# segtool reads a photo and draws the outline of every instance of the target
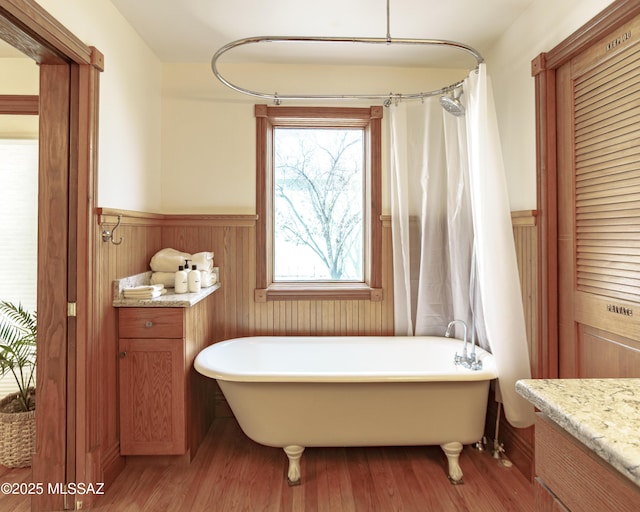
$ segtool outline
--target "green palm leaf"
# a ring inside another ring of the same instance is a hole
[[[35,406],[30,388],[34,387],[34,380],[36,356],[37,326],[37,320],[36,313],[27,311],[21,304],[15,304],[5,301],[0,301],[0,377],[11,372],[19,388],[18,397],[21,407],[26,411],[32,410]]]

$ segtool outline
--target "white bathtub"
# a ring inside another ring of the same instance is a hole
[[[492,355],[478,348],[478,356],[484,369],[475,371],[454,364],[454,354],[462,351],[462,341],[441,337],[247,337],[220,342],[203,349],[195,359],[195,367],[201,374],[216,379],[242,429],[248,437],[263,445],[283,448],[289,458],[288,480],[292,486],[300,482],[300,458],[305,447],[356,446],[440,445],[447,456],[451,481],[458,484],[463,477],[458,460],[463,445],[478,442],[483,437],[489,384],[497,376]]]

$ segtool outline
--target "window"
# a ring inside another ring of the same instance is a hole
[[[364,128],[302,128],[274,127],[273,196],[273,244],[274,266],[273,281],[325,281],[330,282],[363,281],[364,159],[363,149]]]
[[[256,238],[256,301],[291,299],[362,299],[381,300],[381,158],[380,153],[382,108],[269,107],[265,105],[255,105],[257,132],[257,208],[258,218]]]

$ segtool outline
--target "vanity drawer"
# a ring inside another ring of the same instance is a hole
[[[574,512],[597,512],[604,511],[627,512],[637,511],[640,500],[640,489],[592,451],[550,420],[539,414],[535,426],[535,456],[536,474],[539,479],[538,484],[548,488],[553,495],[553,499],[548,498],[546,503],[556,506],[555,502],[560,501],[565,508],[540,507],[535,510],[547,511],[566,510]]]
[[[119,308],[119,338],[184,338],[183,308]]]

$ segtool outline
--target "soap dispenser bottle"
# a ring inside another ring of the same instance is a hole
[[[182,293],[187,293],[188,289],[188,276],[186,271],[185,273],[184,266],[180,265],[177,272],[175,273],[174,284],[175,289],[175,293],[179,294]]]
[[[192,293],[201,291],[201,274],[197,269],[197,265],[193,264],[191,270],[188,275],[188,290]]]

